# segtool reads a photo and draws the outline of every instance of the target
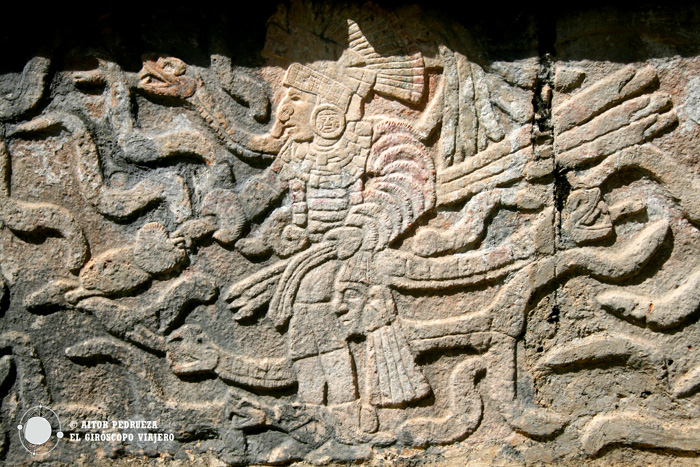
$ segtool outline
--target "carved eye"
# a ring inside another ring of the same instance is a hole
[[[345,300],[352,301],[357,301],[362,299],[362,294],[359,290],[351,288],[349,289],[348,289],[344,292],[344,296]]]
[[[297,102],[302,100],[302,96],[300,92],[298,90],[294,89],[290,89],[288,92],[288,97],[290,101]]]

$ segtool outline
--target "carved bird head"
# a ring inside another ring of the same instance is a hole
[[[187,66],[182,60],[174,57],[161,57],[155,58],[146,58],[143,62],[143,67],[139,73],[139,79],[138,88],[151,95],[166,97],[185,99],[192,96],[196,89],[196,82],[193,78],[186,76]]]
[[[205,373],[213,371],[218,364],[219,354],[218,350],[205,334],[200,326],[191,324],[184,326],[172,333],[167,342],[168,351],[166,355],[169,363],[174,373],[178,375],[189,375],[199,373]]]

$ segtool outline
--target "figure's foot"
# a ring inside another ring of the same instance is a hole
[[[379,423],[376,409],[372,406],[367,405],[363,405],[360,410],[360,428],[363,432],[368,433],[376,433],[379,427]]]
[[[216,231],[217,228],[215,219],[211,216],[206,216],[202,218],[189,220],[183,223],[176,231],[172,233],[171,238],[174,242],[181,238],[187,248],[192,248],[196,242],[211,234]]]
[[[379,425],[375,407],[364,405],[360,406],[356,401],[351,403],[339,404],[330,408],[333,418],[336,423],[335,438],[340,442],[344,444],[368,444],[378,446],[386,446],[392,444],[396,441],[396,435],[392,433],[383,431],[378,431]]]

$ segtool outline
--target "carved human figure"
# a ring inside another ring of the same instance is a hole
[[[272,132],[273,136],[284,136],[285,143],[273,165],[263,174],[269,181],[268,186],[277,185],[277,196],[283,195],[285,187],[291,192],[292,206],[281,208],[292,222],[283,230],[283,238],[297,238],[296,251],[301,250],[311,242],[318,243],[326,232],[341,226],[351,205],[359,200],[357,196],[361,189],[360,181],[368,151],[370,127],[360,121],[345,129],[345,116],[353,94],[351,90],[324,75],[302,65],[294,64],[289,69],[284,82],[288,89],[278,111],[278,117]],[[331,281],[336,268],[335,263],[328,263],[308,272],[309,278],[301,283],[289,316],[273,316],[277,326],[282,327],[289,321],[288,339],[290,356],[298,378],[299,396],[306,402],[320,404],[324,402],[324,393],[328,404],[346,402],[356,399],[351,359],[341,324],[329,304],[328,288],[320,290],[317,284]],[[256,204],[259,194],[251,190],[244,190],[240,195],[245,211],[252,214],[250,207]],[[366,144],[354,148],[350,147],[353,139],[364,138]]]
[[[362,186],[361,178],[369,151],[371,128],[369,124],[356,120],[347,125],[346,120],[354,93],[341,83],[303,65],[293,64],[288,71],[284,83],[289,88],[278,110],[278,118],[271,134],[285,137],[286,142],[268,174],[276,173],[277,180],[291,191],[292,207],[281,208],[288,211],[291,222],[283,231],[283,239],[297,238],[297,251],[310,243],[319,243],[327,232],[340,228],[334,232],[357,249],[363,232],[357,228],[342,228],[350,207],[360,203]],[[300,398],[307,402],[319,404],[324,402],[324,387],[326,394],[326,402],[330,404],[348,402],[357,399],[350,353],[345,340],[346,334],[330,302],[333,278],[339,265],[335,260],[307,272],[308,277],[301,281],[294,302],[289,310],[278,309],[279,313],[272,312],[272,318],[280,328],[289,320],[288,340],[290,356],[297,374]],[[357,88],[364,83],[357,79]],[[328,284],[321,290],[318,284]],[[359,99],[353,105],[360,106]],[[359,107],[354,112],[359,116]]]
[[[233,308],[239,308],[238,320],[246,317],[270,299],[268,315],[280,331],[288,325],[289,354],[297,375],[300,399],[314,404],[351,402],[357,398],[351,357],[346,340],[347,334],[331,301],[336,274],[343,262],[358,251],[377,251],[385,248],[434,204],[432,161],[407,125],[381,124],[374,126],[363,118],[364,99],[370,94],[380,73],[365,66],[346,67],[330,66],[321,71],[294,62],[288,69],[283,82],[286,92],[278,107],[277,117],[268,137],[280,139],[282,145],[273,163],[259,176],[249,181],[236,198],[243,214],[235,220],[244,223],[264,213],[287,192],[292,205],[279,208],[270,216],[289,224],[281,230],[281,236],[272,239],[263,231],[256,237],[239,241],[237,247],[250,251],[252,242],[262,241],[282,256],[293,255],[284,266],[274,265],[247,279],[233,286],[227,296]],[[258,284],[256,297],[249,297],[246,285],[251,281]],[[355,23],[350,23],[351,32],[355,30],[358,40],[364,39]],[[370,328],[371,332],[383,332],[378,328]],[[239,226],[231,225],[232,230],[241,230]]]

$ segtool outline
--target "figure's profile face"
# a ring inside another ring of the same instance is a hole
[[[314,134],[310,121],[311,117],[316,101],[316,96],[290,87],[280,105],[277,113],[277,117],[282,126],[282,130],[295,142],[312,141]]]
[[[360,313],[365,305],[366,299],[366,285],[352,282],[339,282],[336,287],[337,296],[339,309],[337,310],[342,313]]]
[[[362,313],[366,303],[367,291],[367,286],[353,281],[336,280],[333,303],[336,312],[348,331],[349,335],[360,334],[360,324]]]

